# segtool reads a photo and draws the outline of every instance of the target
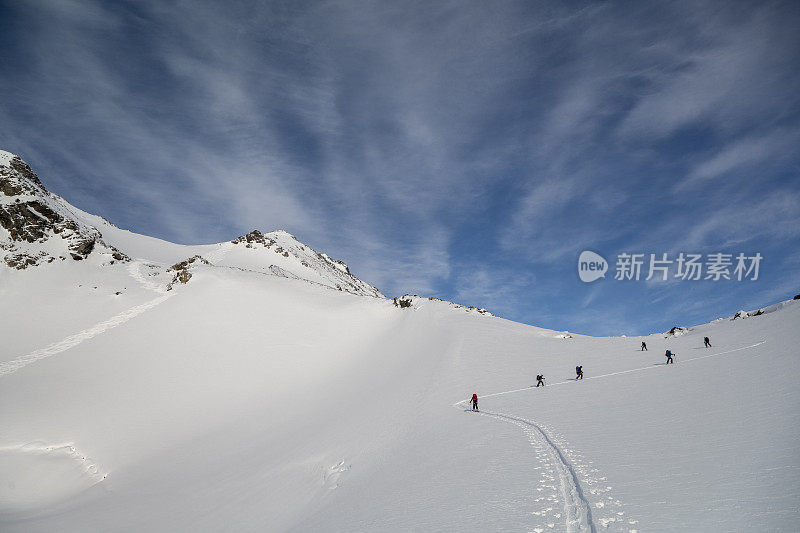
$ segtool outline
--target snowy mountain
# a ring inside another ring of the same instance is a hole
[[[0,525],[2,532],[165,531],[569,531],[794,531],[800,521],[800,398],[796,348],[800,342],[800,301],[791,301],[681,330],[682,334],[600,339],[514,323],[467,307],[412,295],[390,300],[349,273],[346,266],[308,248],[286,232],[252,233],[226,243],[186,247],[124,231],[49,194],[25,163],[4,153],[0,170],[2,195],[0,293]],[[478,393],[480,412],[471,413],[465,400]],[[676,354],[674,365],[663,365],[666,348]],[[575,381],[575,365],[583,365],[584,380]],[[535,387],[537,374],[545,374],[546,387]]]
[[[152,277],[167,270],[168,266],[196,256],[204,258],[207,265],[236,268],[303,280],[359,295],[383,297],[379,290],[353,276],[346,264],[315,251],[283,230],[264,234],[257,230],[226,243],[195,246],[179,245],[122,230],[102,218],[83,212],[47,190],[27,163],[11,153],[0,151],[0,252],[6,265],[13,268],[22,269],[56,261],[83,260],[94,253],[101,265],[112,265],[115,261],[130,262],[131,256],[146,264]],[[186,271],[193,265],[189,263],[182,268]],[[181,278],[188,281],[189,275]]]
[[[127,260],[118,250],[102,241],[102,235],[96,228],[82,220],[78,210],[71,206],[61,198],[48,192],[31,168],[17,156],[0,150],[0,251],[4,252],[3,259],[6,265],[19,269],[64,259],[82,260],[93,252],[110,255],[112,259]]]

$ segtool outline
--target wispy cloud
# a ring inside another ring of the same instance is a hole
[[[8,30],[0,36],[0,66],[12,82],[0,87],[1,144],[31,160],[53,190],[79,206],[133,230],[180,242],[219,242],[253,229],[285,228],[313,246],[348,261],[355,273],[390,293],[422,292],[493,308],[514,319],[588,325],[608,294],[576,285],[573,261],[583,248],[607,252],[638,246],[644,252],[759,242],[784,249],[797,244],[797,139],[800,46],[797,5],[782,2],[750,6],[712,2],[566,5],[560,2],[435,2],[352,3],[144,2],[118,4],[87,0],[25,2],[4,6]],[[614,308],[599,330],[622,329],[624,320],[644,328],[657,318]],[[624,290],[616,298],[631,299],[636,291]]]
[[[800,130],[794,129],[777,128],[770,131],[766,134],[752,134],[732,141],[715,151],[715,153],[693,167],[685,179],[676,185],[675,190],[679,192],[684,192],[713,181],[718,178],[734,179],[742,177],[736,175],[736,171],[747,171],[746,179],[753,179],[764,173],[765,167],[768,171],[783,164],[794,156],[795,147],[800,145]]]
[[[689,126],[713,127],[723,133],[731,133],[755,120],[773,119],[798,102],[796,77],[792,66],[798,58],[796,34],[789,20],[779,20],[784,13],[766,4],[760,9],[737,7],[726,13],[719,13],[713,4],[699,4],[690,10],[686,4],[676,16],[684,15],[683,25],[687,33],[677,33],[659,43],[660,48],[670,50],[654,68],[640,73],[648,93],[639,98],[621,124],[620,134],[648,138],[663,137]]]

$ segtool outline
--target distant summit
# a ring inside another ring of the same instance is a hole
[[[223,248],[225,256],[240,264],[244,263],[253,268],[261,270],[266,266],[273,274],[303,279],[355,294],[384,298],[383,294],[376,288],[364,282],[351,274],[348,267],[344,262],[330,258],[328,255],[316,251],[300,242],[291,234],[283,230],[264,233],[258,230],[254,230],[249,233],[239,237],[228,243],[218,245]],[[224,249],[229,245],[234,245],[234,249]],[[239,257],[237,261],[230,256]]]

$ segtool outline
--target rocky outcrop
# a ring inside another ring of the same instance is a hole
[[[112,246],[111,247],[112,264],[114,260],[115,261],[126,262],[130,262],[131,258],[127,255],[123,253],[116,248]]]
[[[669,331],[665,333],[665,339],[666,337],[667,336],[677,336],[682,335],[687,332],[687,328],[683,327],[676,326],[672,327]]]
[[[102,235],[96,228],[82,223],[73,217],[65,202],[58,197],[48,192],[30,166],[18,157],[6,152],[0,152],[0,227],[6,232],[6,238],[0,238],[0,250],[4,251],[3,260],[9,267],[20,269],[51,262],[57,258],[39,246],[53,239],[59,239],[65,245],[60,259],[84,260],[100,245],[115,261],[130,261],[128,257],[114,248],[102,243]]]
[[[239,237],[231,241],[234,244],[243,244],[248,248],[253,248],[258,245],[261,245],[262,247],[269,248],[277,242],[270,238],[258,230],[254,230],[247,234]]]
[[[731,320],[735,320],[738,318],[742,319],[747,318],[751,315],[747,311],[741,310],[739,310],[731,319]]]
[[[177,283],[184,284],[188,283],[192,276],[190,270],[190,266],[198,264],[210,265],[211,263],[199,255],[196,255],[173,265],[167,269],[167,272],[173,272],[175,273],[172,280],[167,285],[167,291],[172,290]]]
[[[185,270],[189,268],[189,266],[195,263],[201,264],[210,265],[211,263],[199,255],[196,255],[192,257],[180,262],[173,265],[166,270],[169,271],[174,271]]]
[[[35,266],[41,263],[45,262],[49,263],[54,261],[56,259],[42,251],[36,255],[32,255],[28,253],[24,253],[10,254],[6,255],[4,259],[5,263],[10,267],[15,269],[22,270],[30,266]]]
[[[402,309],[404,308],[408,308],[412,306],[413,302],[410,298],[400,297],[400,298],[394,296],[393,301],[394,306]]]
[[[421,307],[424,302],[436,302],[440,304],[446,305],[456,310],[462,310],[466,312],[475,313],[487,316],[495,316],[486,309],[470,306],[466,306],[445,300],[433,297],[424,298],[417,295],[407,295],[393,298],[393,305],[401,309]]]
[[[8,163],[4,164],[0,163],[0,193],[6,196],[16,196],[26,194],[36,194],[46,191],[38,177],[33,171],[29,165],[16,156],[9,154]]]

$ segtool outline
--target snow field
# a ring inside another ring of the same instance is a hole
[[[700,326],[677,338],[646,337],[650,352],[639,352],[640,338],[561,338],[560,333],[451,309],[447,303],[429,302],[423,308],[397,309],[387,300],[353,296],[297,280],[206,265],[193,271],[192,281],[169,292],[170,296],[130,316],[124,314],[163,297],[135,279],[132,267],[108,270],[108,285],[127,284],[131,304],[98,318],[93,289],[82,317],[74,317],[75,300],[54,291],[47,321],[76,324],[61,351],[33,359],[0,377],[0,479],[13,480],[0,488],[0,528],[4,531],[220,531],[489,531],[563,531],[788,530],[798,521],[798,429],[795,354],[798,305],[757,317]],[[26,316],[5,332],[16,346],[28,346],[42,324]],[[452,406],[477,391],[482,417]],[[676,365],[663,366],[665,348],[677,352]],[[533,389],[537,372],[549,378],[546,388]],[[576,363],[584,365],[585,381],[572,380]],[[5,363],[38,351],[2,355]],[[702,336],[709,335],[715,348],[702,349]],[[11,283],[9,293],[24,297]]]

